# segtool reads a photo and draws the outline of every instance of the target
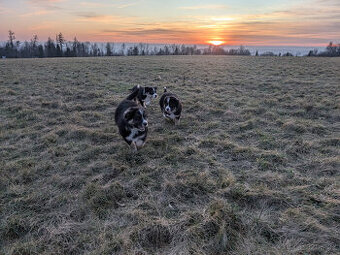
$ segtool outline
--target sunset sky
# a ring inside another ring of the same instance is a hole
[[[14,31],[18,40],[29,40],[33,34],[37,34],[40,40],[45,41],[49,35],[54,38],[56,33],[62,32],[67,40],[72,40],[76,36],[80,41],[113,42],[179,43],[196,44],[203,44],[209,41],[223,41],[229,45],[285,45],[308,46],[325,46],[329,41],[340,42],[340,0],[227,0],[214,0],[210,1],[196,0],[170,0],[166,1],[154,0],[107,0],[97,1],[75,0],[0,0],[0,41],[6,41],[9,29]]]

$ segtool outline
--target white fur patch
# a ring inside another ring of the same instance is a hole
[[[152,94],[154,95],[147,94],[147,96],[145,100],[145,104],[148,105],[150,105],[152,100],[152,99],[157,97],[157,94]]]
[[[130,135],[126,137],[126,140],[131,141],[132,141],[136,138],[134,138],[137,133],[139,132],[138,129],[134,128],[131,130],[131,131]]]
[[[145,137],[145,133],[144,133],[139,136],[135,137],[136,135],[137,133],[138,135],[139,130],[135,128],[134,127],[131,131],[130,135],[126,137],[126,140],[131,141],[131,142],[136,144],[137,147],[139,147],[143,146],[144,142],[143,138]]]
[[[137,147],[142,147],[144,145],[144,141],[142,140],[138,140],[135,142]]]
[[[168,114],[166,112],[165,117],[171,119],[172,119],[172,120],[176,118],[176,115],[174,113]]]
[[[148,105],[150,105],[151,101],[151,99],[149,95],[148,95],[145,100],[145,104]]]

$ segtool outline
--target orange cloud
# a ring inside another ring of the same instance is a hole
[[[49,14],[53,12],[54,11],[48,10],[38,10],[36,11],[23,14],[20,15],[20,17],[22,17],[27,18],[25,17],[39,16]]]
[[[235,18],[229,17],[212,17],[211,20],[214,21],[231,21],[235,20]]]
[[[55,22],[42,22],[42,23],[32,26],[28,27],[28,31],[29,30],[34,32],[39,30],[41,31],[42,30],[49,30],[54,28],[56,24]]]

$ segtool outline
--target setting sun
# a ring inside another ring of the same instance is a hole
[[[223,44],[225,42],[223,41],[209,41],[209,43],[215,46],[218,46]]]

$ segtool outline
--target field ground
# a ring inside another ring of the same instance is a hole
[[[183,56],[163,57],[142,57],[6,60],[0,62],[0,254],[331,254],[340,254],[340,155],[340,58],[307,58]],[[129,87],[137,84],[157,86],[161,95],[163,85],[178,94],[183,102],[184,109],[182,122],[177,128],[163,121],[157,100],[148,108],[150,129],[147,143],[143,151],[133,154],[118,134],[114,121],[114,112],[117,105],[127,95]]]

